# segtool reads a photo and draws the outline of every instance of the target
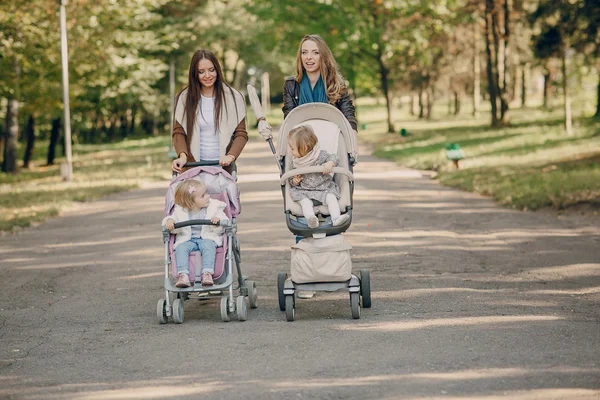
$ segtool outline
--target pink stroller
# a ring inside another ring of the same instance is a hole
[[[257,292],[255,282],[248,280],[247,276],[242,276],[241,268],[239,240],[236,236],[237,227],[236,218],[241,211],[238,190],[234,171],[233,176],[213,163],[204,162],[186,163],[187,167],[193,167],[172,180],[167,192],[164,212],[165,216],[171,215],[174,209],[174,195],[177,185],[184,180],[195,179],[202,181],[206,186],[211,197],[223,202],[228,205],[224,211],[230,220],[218,223],[225,228],[223,235],[223,246],[217,249],[213,286],[201,286],[201,253],[197,252],[190,254],[189,263],[191,288],[176,288],[169,275],[175,277],[177,273],[175,254],[173,248],[175,237],[167,230],[163,230],[164,254],[164,279],[165,297],[158,301],[157,310],[157,316],[159,323],[164,324],[168,322],[168,317],[172,317],[175,323],[182,323],[184,319],[184,301],[190,299],[190,294],[197,293],[199,299],[220,298],[220,306],[221,318],[224,322],[230,321],[230,315],[235,312],[239,321],[245,321],[247,317],[246,297],[251,308],[256,308]],[[193,225],[212,225],[211,220],[192,220],[175,224],[175,228]],[[237,273],[237,287],[234,287],[234,278],[233,267],[235,263]],[[176,294],[176,298],[170,303],[170,293]],[[239,291],[239,295],[234,299],[234,290]]]

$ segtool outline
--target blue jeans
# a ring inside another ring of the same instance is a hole
[[[208,272],[214,274],[217,244],[213,240],[198,238],[193,238],[188,241],[180,244],[176,247],[175,252],[178,274],[183,273],[189,274],[189,257],[190,253],[200,250],[202,257],[202,273]]]

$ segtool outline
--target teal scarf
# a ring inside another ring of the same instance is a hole
[[[321,76],[315,85],[314,89],[311,88],[310,81],[306,73],[305,73],[300,84],[300,93],[299,104],[301,105],[307,103],[315,102],[328,103],[329,101],[325,89],[322,78]]]

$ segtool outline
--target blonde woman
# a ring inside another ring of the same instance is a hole
[[[248,140],[248,135],[246,125],[246,112],[244,96],[225,82],[221,67],[215,55],[210,51],[201,49],[195,52],[190,63],[188,78],[188,86],[178,94],[174,116],[174,126],[172,134],[173,145],[179,157],[172,162],[172,170],[180,173],[186,162],[201,161],[218,161],[226,170],[238,158]]]
[[[357,132],[357,124],[354,105],[347,92],[345,83],[338,70],[337,64],[330,49],[322,38],[318,35],[313,34],[304,36],[300,43],[296,58],[296,75],[287,77],[284,84],[283,93],[283,105],[282,109],[285,119],[291,110],[302,104],[313,102],[321,102],[333,105],[341,111],[349,122],[356,136]],[[260,119],[258,129],[260,134],[266,138],[271,137],[271,127],[264,119]]]
[[[330,49],[322,38],[317,35],[306,35],[300,42],[296,58],[296,75],[285,79],[283,94],[284,105],[282,109],[285,118],[291,110],[299,105],[312,102],[320,102],[327,103],[336,106],[345,116],[356,133],[357,127],[354,106],[349,96],[343,79],[338,70],[337,64]]]

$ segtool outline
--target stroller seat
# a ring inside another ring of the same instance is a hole
[[[345,232],[351,226],[352,216],[354,179],[352,173],[356,158],[355,141],[353,132],[346,118],[335,107],[322,103],[308,103],[295,108],[288,116],[280,129],[276,156],[280,162],[282,173],[280,180],[284,197],[284,204],[288,228],[292,233],[305,237],[321,237],[335,235]],[[340,193],[339,203],[342,214],[347,213],[351,217],[343,224],[336,227],[332,226],[327,205],[319,204],[314,206],[315,215],[320,217],[320,227],[313,229],[308,227],[300,205],[291,199],[289,178],[297,174],[297,171],[316,172],[320,171],[320,167],[311,167],[299,169],[293,169],[293,157],[289,149],[287,137],[290,131],[295,127],[302,124],[310,125],[316,134],[321,149],[337,156],[338,162],[333,171],[333,178],[339,187]]]

